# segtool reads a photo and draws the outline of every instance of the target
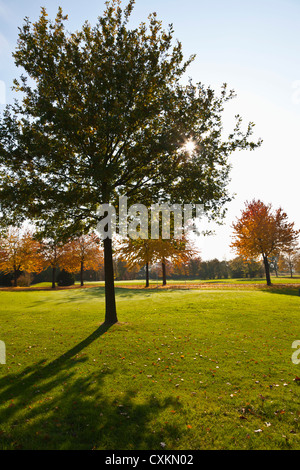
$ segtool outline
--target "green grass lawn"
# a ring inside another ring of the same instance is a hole
[[[201,280],[200,279],[190,280],[167,280],[167,286],[178,285],[186,286],[193,285],[207,285],[214,284],[235,285],[239,286],[248,285],[258,284],[262,286],[266,284],[266,280],[263,278],[248,278],[232,279],[231,278],[227,279]],[[295,276],[292,278],[286,276],[282,277],[275,278],[277,277],[272,277],[272,283],[276,285],[277,284],[295,284],[300,285],[300,276]],[[141,287],[145,285],[145,280],[138,279],[140,280],[115,281],[116,286],[141,286]],[[44,282],[42,283],[34,284],[31,288],[51,288],[51,282]],[[85,281],[85,286],[94,285],[104,286],[104,281]],[[153,287],[161,287],[162,281],[160,280],[150,280],[150,285]],[[79,282],[76,282],[76,285],[79,286]]]
[[[119,323],[108,329],[101,326],[104,315],[104,287],[86,289],[50,291],[0,292],[0,340],[5,341],[7,350],[7,365],[0,365],[0,449],[173,449],[300,449],[299,424],[299,383],[293,379],[300,374],[300,366],[292,363],[292,342],[300,339],[300,299],[297,288],[261,290],[151,290],[117,289]]]

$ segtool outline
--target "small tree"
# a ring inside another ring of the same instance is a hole
[[[171,262],[178,266],[183,263],[187,263],[191,258],[197,254],[197,252],[187,240],[184,236],[181,241],[173,238],[167,240],[161,239],[139,239],[135,240],[129,239],[124,243],[121,246],[118,251],[119,256],[127,262],[128,267],[145,266],[146,276],[146,287],[149,287],[149,265],[157,262],[161,263],[163,283],[165,286],[167,282],[167,264]]]
[[[278,278],[279,262],[279,255],[275,255],[275,256],[270,257],[269,261],[270,267],[270,269],[275,271],[276,278],[277,276]]]
[[[155,258],[154,247],[154,240],[145,239],[147,240],[140,239],[134,240],[130,238],[122,242],[117,250],[118,257],[125,261],[128,268],[131,269],[139,267],[145,266],[146,282],[145,288],[149,288],[149,265],[153,262]]]
[[[273,212],[271,204],[266,205],[260,200],[245,203],[246,208],[242,212],[241,216],[233,226],[233,242],[231,246],[238,254],[245,259],[257,258],[262,257],[264,263],[267,285],[271,285],[270,268],[270,257],[278,255],[278,253],[285,250],[298,240],[299,230],[294,230],[294,223],[289,223],[286,213],[280,208]]]
[[[232,278],[241,278],[248,277],[253,278],[257,276],[262,276],[263,270],[261,262],[251,259],[244,259],[239,256],[229,261],[228,265],[231,277]]]
[[[59,264],[65,270],[71,273],[80,273],[80,278],[81,286],[84,285],[83,275],[85,270],[99,270],[103,265],[103,253],[100,246],[101,240],[93,233],[86,235],[82,235],[79,237],[72,239],[65,245],[63,254]]]
[[[34,239],[31,232],[29,230],[23,231],[15,227],[9,227],[0,240],[0,271],[6,274],[13,273],[14,285],[17,288],[17,280],[19,275],[23,270],[29,273],[42,271],[43,267],[43,258],[41,254],[41,248],[39,242]]]
[[[189,277],[192,279],[197,279],[200,275],[201,266],[202,260],[200,256],[195,256],[190,259],[188,264],[189,270]]]
[[[300,252],[299,247],[295,244],[294,243],[290,245],[292,246],[287,247],[280,255],[278,265],[279,263],[279,268],[284,270],[288,270],[290,274],[291,279],[300,262]]]
[[[168,263],[172,263],[178,266],[184,263],[188,263],[191,258],[197,254],[197,250],[189,243],[187,239],[183,237],[181,240],[179,240],[172,238],[168,240],[161,239],[152,241],[155,243],[155,257],[156,261],[161,262],[162,272],[162,284],[165,285],[167,284],[167,267]]]
[[[65,249],[63,242],[59,241],[59,239],[54,236],[51,238],[44,239],[41,243],[41,250],[43,258],[44,269],[51,266],[52,274],[52,289],[55,289],[56,285],[56,274],[57,268],[63,260]]]

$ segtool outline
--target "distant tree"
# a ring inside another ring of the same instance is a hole
[[[183,264],[187,264],[192,257],[199,253],[197,251],[193,246],[186,237],[183,236],[181,240],[179,240],[172,238],[169,240],[160,239],[156,240],[153,240],[154,248],[154,252],[155,260],[161,263],[162,271],[162,284],[165,285],[167,284],[167,267],[168,263],[179,266]]]
[[[200,279],[204,280],[208,279],[209,274],[208,272],[208,268],[207,261],[202,261],[199,267],[199,274],[198,274]]]
[[[193,258],[192,256],[188,263],[189,271],[189,277],[193,279],[197,279],[199,277],[200,273],[201,266],[202,260],[200,256],[194,256]]]
[[[246,208],[242,212],[241,216],[233,226],[233,241],[231,245],[240,256],[245,259],[257,259],[261,256],[264,263],[267,285],[271,285],[270,268],[270,258],[277,255],[289,247],[298,240],[299,230],[294,230],[294,223],[288,222],[287,214],[280,208],[273,212],[271,204],[265,205],[261,200],[253,201],[245,204]]]
[[[170,269],[168,266],[168,276],[173,279],[185,279],[190,278],[190,260],[186,261],[181,262],[177,262],[176,264],[172,263]]]
[[[217,279],[228,278],[228,266],[226,261],[220,261],[216,258],[211,260],[206,261],[206,273],[208,278],[211,279]]]
[[[274,255],[276,256],[271,256],[269,260],[270,268],[270,270],[274,270],[276,277],[278,277],[279,263],[279,255]]]
[[[230,277],[233,278],[237,279],[240,278],[244,278],[246,269],[245,262],[242,257],[235,257],[235,258],[229,261],[229,263]]]
[[[51,268],[52,272],[52,289],[55,289],[56,285],[56,276],[57,268],[61,263],[63,259],[64,255],[65,249],[64,243],[52,233],[52,237],[44,238],[41,242],[41,251],[43,258],[44,269]]]
[[[254,278],[255,277],[263,277],[264,273],[264,269],[261,261],[250,259],[251,260],[246,260],[246,277]]]
[[[41,254],[40,245],[38,241],[34,240],[32,233],[28,230],[22,231],[21,229],[14,227],[9,227],[3,234],[0,240],[0,270],[5,274],[13,273],[14,285],[16,288],[18,277],[23,270],[29,273],[38,272],[42,271],[43,267],[43,258]]]
[[[218,276],[218,270],[219,260],[215,258],[216,259],[209,260],[206,262],[207,266],[207,271],[209,280],[210,279],[216,279]]]
[[[291,245],[281,252],[278,264],[279,264],[279,268],[283,270],[288,270],[290,274],[291,279],[292,278],[294,273],[298,266],[300,262],[300,251],[299,247],[295,244],[291,244]]]
[[[91,270],[98,271],[103,265],[103,252],[101,248],[101,241],[97,235],[91,232],[90,234],[82,235],[71,240],[67,243],[64,246],[63,252],[59,263],[60,267],[66,271],[72,273],[80,273],[80,278],[81,288],[84,284],[83,273],[87,270]]]
[[[161,263],[163,285],[167,285],[167,264],[172,263],[178,266],[189,261],[191,257],[195,255],[196,251],[187,240],[184,236],[181,240],[170,238],[169,240],[160,238],[158,239],[136,239],[138,240],[129,239],[119,247],[118,252],[120,257],[126,261],[129,267],[140,266],[145,266],[146,272],[146,287],[149,287],[149,267],[150,263]]]
[[[299,256],[296,262],[295,267],[295,272],[296,272],[300,273],[300,256]]]
[[[256,260],[250,259],[244,259],[239,256],[229,261],[228,265],[231,278],[241,278],[248,277],[252,278],[257,277],[262,275],[263,270],[261,262],[257,262]]]
[[[114,257],[114,267],[115,279],[118,280],[124,280],[135,279],[139,272],[141,276],[142,275],[141,271],[141,267],[137,264],[133,266],[129,266],[127,262],[125,260],[118,258]]]
[[[135,240],[129,238],[121,243],[117,249],[117,253],[120,258],[125,261],[128,268],[131,269],[139,267],[145,266],[146,284],[145,288],[149,288],[149,267],[150,263],[154,262],[156,258],[155,255],[155,241],[148,239],[143,239],[139,238]]]

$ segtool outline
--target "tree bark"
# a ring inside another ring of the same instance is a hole
[[[162,273],[163,281],[163,285],[164,287],[167,283],[166,274],[166,265],[164,261],[162,263]]]
[[[85,286],[84,285],[83,275],[84,269],[84,263],[85,262],[81,261],[81,265],[80,274],[81,287]]]
[[[113,324],[118,322],[116,308],[115,296],[114,279],[113,259],[112,254],[112,241],[109,237],[104,240],[104,261],[105,283],[105,300],[106,304],[105,319],[105,323],[109,324]]]
[[[265,256],[263,257],[265,270],[266,276],[267,285],[270,286],[271,286],[271,284],[270,269],[269,262],[267,256]]]
[[[55,289],[56,287],[55,279],[56,277],[56,267],[53,267],[52,270],[52,289]]]
[[[148,288],[149,286],[149,264],[147,261],[146,266],[146,286],[144,287]]]
[[[14,287],[17,287],[18,271],[18,270],[14,270]]]

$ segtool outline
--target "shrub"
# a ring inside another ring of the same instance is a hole
[[[71,273],[68,272],[64,270],[62,270],[58,275],[56,279],[58,286],[69,286],[74,285],[75,281],[75,276]]]
[[[17,286],[22,287],[29,287],[31,284],[33,277],[31,273],[28,273],[24,272],[17,280]]]
[[[13,276],[12,274],[5,274],[2,272],[0,272],[0,286],[7,287],[8,287],[12,286]]]

